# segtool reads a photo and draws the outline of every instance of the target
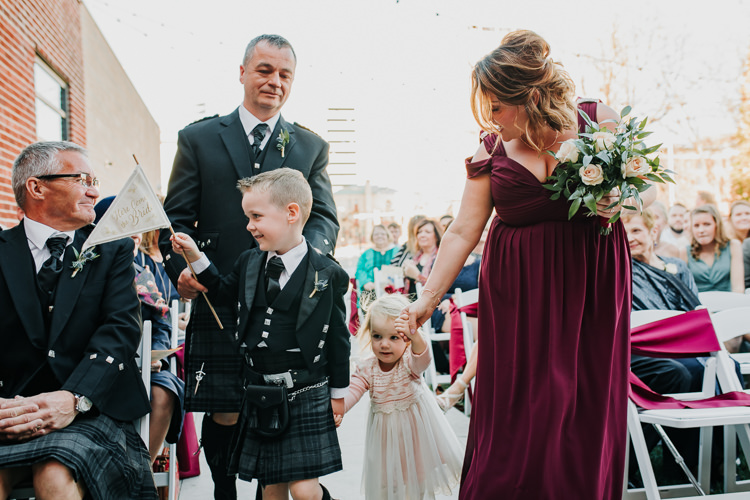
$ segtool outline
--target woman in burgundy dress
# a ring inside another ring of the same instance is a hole
[[[568,221],[568,202],[562,199],[553,202],[543,184],[557,164],[547,150],[557,151],[563,141],[574,138],[584,126],[575,109],[580,106],[593,120],[620,119],[611,108],[591,101],[575,103],[573,82],[561,66],[548,57],[549,45],[534,32],[520,31],[507,34],[500,47],[477,63],[473,72],[472,108],[478,123],[486,133],[474,158],[467,161],[468,178],[458,216],[445,235],[421,299],[407,309],[413,326],[423,323],[456,276],[466,258],[479,239],[488,217],[496,210],[484,251],[479,282],[478,367],[476,389],[460,499],[539,499],[570,498],[595,500],[621,498],[626,444],[627,377],[629,364],[630,262],[627,237],[621,222],[615,223],[611,235],[600,235],[599,217],[587,217],[580,213]],[[598,205],[600,216],[611,217],[619,208],[604,210],[615,198],[606,196]],[[650,202],[656,193],[651,189],[643,193],[644,201]]]

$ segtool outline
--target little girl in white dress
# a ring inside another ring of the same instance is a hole
[[[358,334],[360,341],[370,345],[374,356],[368,356],[356,362],[357,368],[351,379],[349,393],[345,398],[346,412],[357,403],[367,390],[370,396],[370,413],[367,426],[362,490],[368,500],[413,500],[432,499],[436,493],[448,495],[460,479],[463,455],[463,449],[420,375],[430,364],[430,353],[427,343],[418,331],[412,336],[407,322],[399,318],[400,313],[409,303],[402,295],[388,295],[378,299],[371,304]]]

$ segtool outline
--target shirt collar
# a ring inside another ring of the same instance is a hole
[[[268,253],[266,262],[268,262],[272,257],[277,256],[282,259],[285,268],[285,272],[291,275],[299,265],[307,253],[308,250],[306,240],[304,236],[302,236],[302,242],[282,255],[277,254],[275,251],[269,251]]]
[[[47,239],[54,235],[64,235],[67,239],[66,246],[70,245],[73,242],[75,231],[60,231],[39,222],[33,220],[25,216],[24,219],[24,228],[27,238],[37,249],[41,249],[45,248]]]
[[[246,135],[249,137],[255,127],[261,123],[265,123],[268,125],[269,129],[266,134],[267,136],[272,133],[280,117],[280,113],[275,114],[274,116],[264,122],[262,122],[249,111],[241,104],[239,107],[239,117]]]

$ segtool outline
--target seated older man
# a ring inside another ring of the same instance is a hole
[[[12,183],[16,200],[25,215],[19,226],[0,232],[0,418],[0,498],[6,498],[16,483],[31,477],[37,499],[145,499],[156,498],[147,451],[132,422],[149,411],[149,403],[134,357],[140,342],[139,302],[134,288],[133,241],[128,239],[102,244],[80,257],[81,246],[91,230],[98,184],[83,148],[68,142],[34,143],[22,151],[13,165]]]

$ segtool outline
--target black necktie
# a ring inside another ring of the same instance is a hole
[[[265,136],[268,125],[264,123],[260,123],[254,128],[252,132],[253,140],[252,148],[256,159],[260,156],[261,150],[261,144]]]
[[[50,296],[55,289],[59,276],[63,269],[63,265],[60,259],[64,252],[66,246],[67,238],[63,236],[55,236],[50,238],[46,241],[46,245],[50,252],[50,257],[44,262],[37,275],[39,285],[42,291],[46,293]]]
[[[273,256],[266,265],[267,289],[267,301],[269,304],[273,302],[281,291],[279,280],[281,274],[285,268],[282,259],[277,256]]]

